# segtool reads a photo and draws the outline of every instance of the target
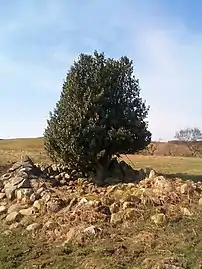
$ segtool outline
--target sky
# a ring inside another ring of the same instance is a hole
[[[133,60],[135,77],[139,79],[142,97],[150,107],[148,118],[149,129],[152,133],[152,139],[172,140],[176,131],[189,127],[197,127],[202,129],[202,76],[202,19],[201,15],[202,1],[178,0],[82,0],[14,0],[12,1],[0,1],[0,127],[0,138],[35,137],[42,136],[49,116],[59,98],[64,79],[73,61],[77,59],[80,53],[91,53],[95,50],[106,53],[106,57],[119,58],[126,55]]]

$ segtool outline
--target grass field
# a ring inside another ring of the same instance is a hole
[[[57,247],[49,244],[38,235],[34,239],[30,233],[24,233],[21,226],[8,236],[3,234],[3,226],[0,227],[0,269],[32,269],[30,268],[62,269],[123,269],[198,269],[202,268],[202,212],[197,209],[197,204],[187,205],[190,211],[197,212],[193,215],[184,217],[165,226],[161,227],[152,224],[150,218],[140,219],[132,223],[127,223],[114,227],[106,226],[101,238],[89,238],[87,243],[78,245],[72,243],[68,244],[64,247]],[[135,168],[140,168],[151,167],[160,173],[172,178],[179,177],[183,179],[190,179],[202,181],[202,159],[198,158],[178,157],[150,156],[131,155],[121,157]],[[43,139],[38,138],[34,139],[26,139],[0,140],[0,175],[12,163],[16,161],[25,154],[30,156],[37,162],[45,163],[50,161],[43,150]],[[173,267],[165,267],[165,262],[174,264]]]
[[[135,168],[140,168],[151,167],[160,173],[162,173],[172,177],[180,177],[184,179],[191,179],[198,180],[202,179],[202,158],[184,157],[157,156],[129,155],[127,157],[122,155],[122,158]],[[0,140],[0,162],[1,170],[6,166],[13,162],[17,161],[20,157],[24,155],[28,155],[33,158],[35,162],[39,162],[43,163],[50,162],[49,158],[47,156],[44,151],[43,138],[27,138],[24,139]]]

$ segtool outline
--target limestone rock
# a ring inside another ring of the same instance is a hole
[[[85,228],[83,232],[86,233],[94,234],[95,235],[97,233],[102,231],[102,229],[93,225],[91,226],[90,226],[86,228]]]
[[[181,211],[184,216],[191,216],[194,214],[192,213],[185,207],[181,207]]]
[[[32,193],[30,196],[30,202],[34,203],[39,197],[40,196],[35,193]]]
[[[136,207],[136,204],[132,202],[124,202],[122,206],[123,210],[124,210],[128,208],[132,208]]]
[[[23,188],[16,191],[16,197],[18,201],[20,201],[25,197],[29,198],[33,192],[32,189],[27,188]],[[28,198],[27,200],[29,200]]]
[[[84,197],[82,198],[81,199],[78,204],[78,206],[81,206],[88,203],[88,200]]]
[[[6,206],[2,205],[0,207],[0,215],[6,213],[7,209]]]
[[[10,200],[13,200],[15,198],[15,194],[16,186],[12,186],[9,182],[4,188],[6,197]]]
[[[15,211],[7,215],[6,220],[7,223],[10,224],[14,222],[16,222],[20,221],[21,218],[21,214],[18,212]]]
[[[150,179],[155,178],[156,174],[154,170],[152,169],[149,173],[148,179],[149,178]]]
[[[19,213],[24,216],[31,216],[34,212],[34,208],[32,207],[28,207],[30,208],[22,209],[20,210]]]
[[[47,206],[47,211],[50,212],[56,213],[57,212],[61,210],[63,206],[64,203],[63,200],[60,199],[60,198],[54,197],[56,198],[53,198],[49,201],[47,203],[46,208]]]
[[[0,193],[0,200],[4,199],[6,196],[6,194],[4,193]]]
[[[201,207],[202,209],[202,198],[200,198],[198,202],[199,207]]]
[[[39,211],[40,211],[41,207],[42,207],[42,203],[38,200],[37,200],[33,203],[33,207]]]
[[[46,203],[49,201],[50,201],[51,197],[51,194],[49,192],[45,192],[43,193],[42,191],[41,196],[43,198],[41,198],[45,204]]]
[[[123,218],[124,216],[123,212],[119,211],[119,212],[111,214],[110,224],[111,223],[116,225],[117,224],[121,224],[123,222]]]
[[[9,181],[10,184],[14,186],[16,186],[20,184],[24,179],[23,177],[15,176],[16,177],[12,177]]]
[[[67,173],[65,173],[64,177],[67,181],[68,180],[70,179],[70,175]]]
[[[19,226],[19,222],[15,222],[13,223],[9,226],[10,231],[11,230],[15,229]]]
[[[16,211],[17,212],[18,212],[22,209],[21,205],[17,203],[18,204],[14,204],[9,207],[7,211],[8,215],[9,214]]]
[[[41,225],[38,223],[33,223],[29,225],[28,225],[26,229],[28,231],[35,231],[41,228]]]

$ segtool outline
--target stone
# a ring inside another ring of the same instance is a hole
[[[9,180],[12,176],[14,174],[10,173],[7,173],[3,175],[0,177],[1,182],[2,181],[3,182]]]
[[[24,179],[23,177],[15,176],[13,177],[9,180],[9,182],[10,184],[14,186],[15,186],[21,183]]]
[[[13,186],[8,183],[4,188],[6,197],[10,200],[13,200],[15,198],[15,194],[16,186]]]
[[[18,201],[20,201],[24,198],[22,197],[28,197],[26,198],[30,197],[33,192],[32,189],[27,188],[23,188],[16,191],[16,197]]]
[[[189,187],[190,186],[186,183],[185,183],[181,185],[180,190],[181,194],[184,194],[188,193]]]
[[[128,208],[132,208],[136,207],[136,203],[130,202],[124,202],[122,206],[123,210],[127,209]]]
[[[6,220],[7,223],[10,224],[14,222],[19,222],[21,218],[21,214],[18,212],[15,211],[7,215]]]
[[[32,193],[30,196],[30,202],[34,203],[39,197],[40,196],[35,193]]]
[[[0,207],[0,215],[6,213],[7,209],[6,206],[2,205]]]
[[[19,213],[24,216],[31,216],[34,212],[34,208],[32,207],[28,207],[30,208],[22,209],[20,210]]]
[[[54,198],[49,201],[47,203],[46,207],[48,212],[56,213],[57,212],[61,210],[63,206],[63,202],[64,204],[63,200],[62,200],[58,198]]]
[[[99,206],[99,203],[101,202],[94,200],[89,200],[87,204],[95,208],[95,207]]]
[[[66,185],[67,183],[66,179],[61,179],[60,182],[61,185]]]
[[[22,209],[22,208],[20,204],[17,203],[12,205],[8,208],[7,213],[9,214],[13,212],[20,212],[18,211]]]
[[[38,189],[37,189],[36,193],[37,195],[41,195],[42,192],[45,191],[45,187],[41,186],[43,187],[41,187]]]
[[[200,198],[198,202],[199,207],[201,207],[202,209],[202,198]]]
[[[6,194],[4,193],[0,193],[0,200],[4,199],[6,196]]]
[[[35,231],[41,228],[41,224],[37,223],[33,223],[29,225],[28,225],[26,229],[28,231]]]
[[[83,232],[86,233],[94,234],[95,235],[97,233],[102,231],[102,229],[93,225],[91,226],[90,226],[86,228],[85,228]]]
[[[13,172],[21,167],[22,167],[23,163],[21,162],[18,162],[14,163],[12,167],[7,171],[12,172]]]
[[[17,222],[15,222],[13,223],[9,226],[10,231],[11,230],[16,229],[19,225],[19,223]]]
[[[187,208],[183,207],[182,206],[181,211],[184,216],[191,216],[194,214],[190,212]]]
[[[32,186],[30,180],[27,178],[23,179],[18,185],[18,188],[32,188]]]
[[[64,176],[66,180],[70,179],[70,175],[67,173],[66,172]]]
[[[40,211],[40,210],[42,206],[41,202],[38,200],[37,200],[33,203],[33,207],[39,211]]]
[[[50,202],[51,196],[52,195],[48,192],[43,192],[45,193],[41,193],[41,197],[43,198],[41,198],[46,204],[49,200]]]
[[[78,204],[78,206],[81,206],[88,203],[88,200],[84,197],[82,198],[81,199]]]
[[[149,173],[148,179],[149,178],[150,179],[155,178],[156,174],[154,170],[152,169]]]
[[[62,178],[61,175],[61,174],[57,175],[55,177],[56,180],[60,180]]]
[[[27,179],[28,178],[28,174],[23,170],[21,168],[21,170],[17,172],[17,174],[18,176],[24,178],[22,179]]]
[[[119,212],[111,214],[110,224],[111,223],[112,224],[116,224],[114,225],[118,224],[121,224],[123,221],[123,212],[119,211]]]

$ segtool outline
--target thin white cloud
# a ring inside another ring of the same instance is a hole
[[[31,117],[28,110],[26,116],[22,112],[21,119],[14,115],[16,109],[20,110],[20,105],[13,102],[0,104],[0,119],[3,130],[0,135],[4,137],[40,136],[43,132],[48,112],[56,102],[60,92],[62,83],[69,66],[76,58],[80,52],[90,53],[95,49],[103,51],[110,57],[118,57],[122,55],[128,55],[134,59],[135,72],[140,80],[141,94],[151,107],[149,114],[149,124],[154,138],[172,139],[176,130],[189,126],[196,126],[202,129],[202,109],[200,103],[202,99],[202,83],[200,77],[202,66],[202,33],[192,31],[179,19],[170,19],[168,14],[155,5],[143,5],[138,0],[134,10],[121,1],[111,1],[99,3],[90,1],[85,6],[82,13],[78,10],[77,18],[71,15],[71,10],[76,10],[76,5],[65,1],[52,1],[33,1],[29,3],[22,1],[24,8],[20,7],[13,17],[3,21],[0,26],[1,33],[0,42],[0,85],[1,91],[9,91],[11,96],[19,91],[31,96],[35,93],[39,97],[42,91],[44,96],[52,94],[54,98],[48,101],[44,98],[44,105],[36,115]],[[37,39],[29,40],[27,45],[30,50],[30,55],[26,58],[24,53],[22,59],[17,56],[18,51],[15,52],[15,38],[25,32],[33,37],[40,35],[40,41],[45,41],[41,48],[37,47]],[[34,40],[38,51],[31,47]],[[11,114],[5,116],[3,111]],[[113,9],[116,2],[117,9]],[[9,124],[13,118],[13,125]],[[51,39],[52,34],[55,38]]]
[[[201,106],[202,94],[202,82],[200,78],[200,74],[202,66],[202,35],[193,33],[188,29],[179,25],[175,25],[175,28],[165,29],[161,29],[161,23],[159,22],[160,27],[153,27],[150,25],[145,31],[139,32],[139,47],[138,52],[140,53],[139,60],[140,65],[137,64],[137,72],[140,79],[140,85],[142,88],[142,94],[151,106],[149,117],[150,126],[154,139],[161,137],[166,140],[172,139],[176,131],[181,128],[185,128],[188,126],[197,126],[202,129],[202,110]]]

